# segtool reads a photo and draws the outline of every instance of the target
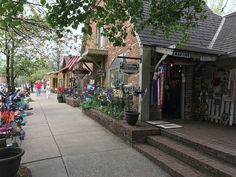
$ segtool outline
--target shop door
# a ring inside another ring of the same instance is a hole
[[[172,65],[166,65],[166,69],[164,87],[164,92],[163,107],[162,111],[163,115],[163,118],[180,118],[181,116],[181,82],[182,66],[178,65],[174,65],[170,64]]]

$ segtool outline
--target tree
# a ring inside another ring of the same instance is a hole
[[[94,0],[57,0],[54,4],[47,3],[46,6],[48,8],[47,19],[53,28],[57,30],[58,35],[60,36],[62,31],[66,28],[71,27],[76,29],[80,23],[84,23],[83,32],[89,34],[93,33],[90,25],[92,22],[96,22],[97,26],[104,28],[103,35],[107,37],[115,46],[125,45],[124,40],[128,34],[127,30],[131,27],[134,35],[136,30],[137,31],[141,30],[148,26],[152,26],[152,33],[162,32],[166,38],[173,32],[181,32],[185,38],[188,30],[197,26],[199,20],[202,20],[206,18],[205,11],[205,1],[203,0],[151,0],[147,1],[147,0]],[[150,8],[147,16],[143,17],[145,9],[143,9],[143,3],[150,3]]]
[[[5,69],[6,65],[4,64],[6,64],[5,60],[2,58],[0,58],[0,74],[5,74],[6,68]]]
[[[39,26],[41,25],[40,21],[35,21],[35,19],[23,17],[24,7],[27,5],[37,11],[44,9],[40,6],[44,5],[47,9],[47,20],[53,28],[57,30],[57,35],[62,36],[61,32],[70,27],[77,29],[80,24],[84,24],[83,31],[90,35],[92,31],[90,26],[91,22],[96,22],[98,27],[103,27],[104,29],[103,34],[116,46],[124,45],[124,40],[128,34],[127,30],[131,27],[134,35],[135,31],[142,30],[144,27],[152,25],[153,33],[162,32],[166,38],[170,33],[177,32],[182,32],[186,37],[186,32],[190,29],[197,26],[199,20],[202,20],[206,18],[205,13],[205,1],[203,0],[156,0],[85,0],[59,0],[53,1],[40,0],[40,3],[31,3],[35,1],[20,0],[18,1],[1,1],[0,8],[1,15],[0,22],[0,28],[4,29],[1,24],[6,24],[13,29],[21,30],[18,27],[23,23],[33,24]],[[143,6],[144,3],[150,3],[150,10],[148,16],[143,18],[144,11]],[[128,20],[131,23],[127,23]]]
[[[32,58],[34,59],[24,56],[26,55],[20,55],[19,57],[18,55],[17,61],[16,59],[14,64],[15,72],[15,78],[25,78],[23,79],[27,82],[30,82],[31,88],[33,88],[33,85],[34,81],[39,80],[41,80],[43,77],[48,71],[48,65],[46,60],[41,58]]]

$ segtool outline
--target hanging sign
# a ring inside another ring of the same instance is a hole
[[[74,75],[75,74],[84,74],[85,75],[90,73],[91,72],[85,69],[77,69],[72,71]]]
[[[181,51],[173,51],[173,54],[172,55],[177,57],[186,58],[190,58],[191,56],[189,52]]]
[[[128,74],[137,74],[139,71],[139,64],[137,63],[129,63],[121,62],[120,65],[120,72],[122,72]]]

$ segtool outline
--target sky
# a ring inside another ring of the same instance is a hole
[[[236,12],[236,0],[223,0],[223,7],[227,1],[227,4],[222,14],[223,16],[229,14],[233,12]],[[210,8],[218,4],[221,0],[208,0],[207,3]]]

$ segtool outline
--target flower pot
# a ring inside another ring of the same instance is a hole
[[[20,165],[21,158],[24,153],[24,150],[20,148],[1,148],[0,151],[0,171],[1,177],[15,177]]]
[[[57,99],[59,103],[63,103],[64,100],[62,96],[58,96],[60,97],[57,97]]]
[[[139,112],[133,111],[125,111],[125,115],[126,121],[128,124],[133,126],[134,125],[137,123],[139,115]]]
[[[6,147],[6,138],[0,138],[0,148],[2,148]]]

